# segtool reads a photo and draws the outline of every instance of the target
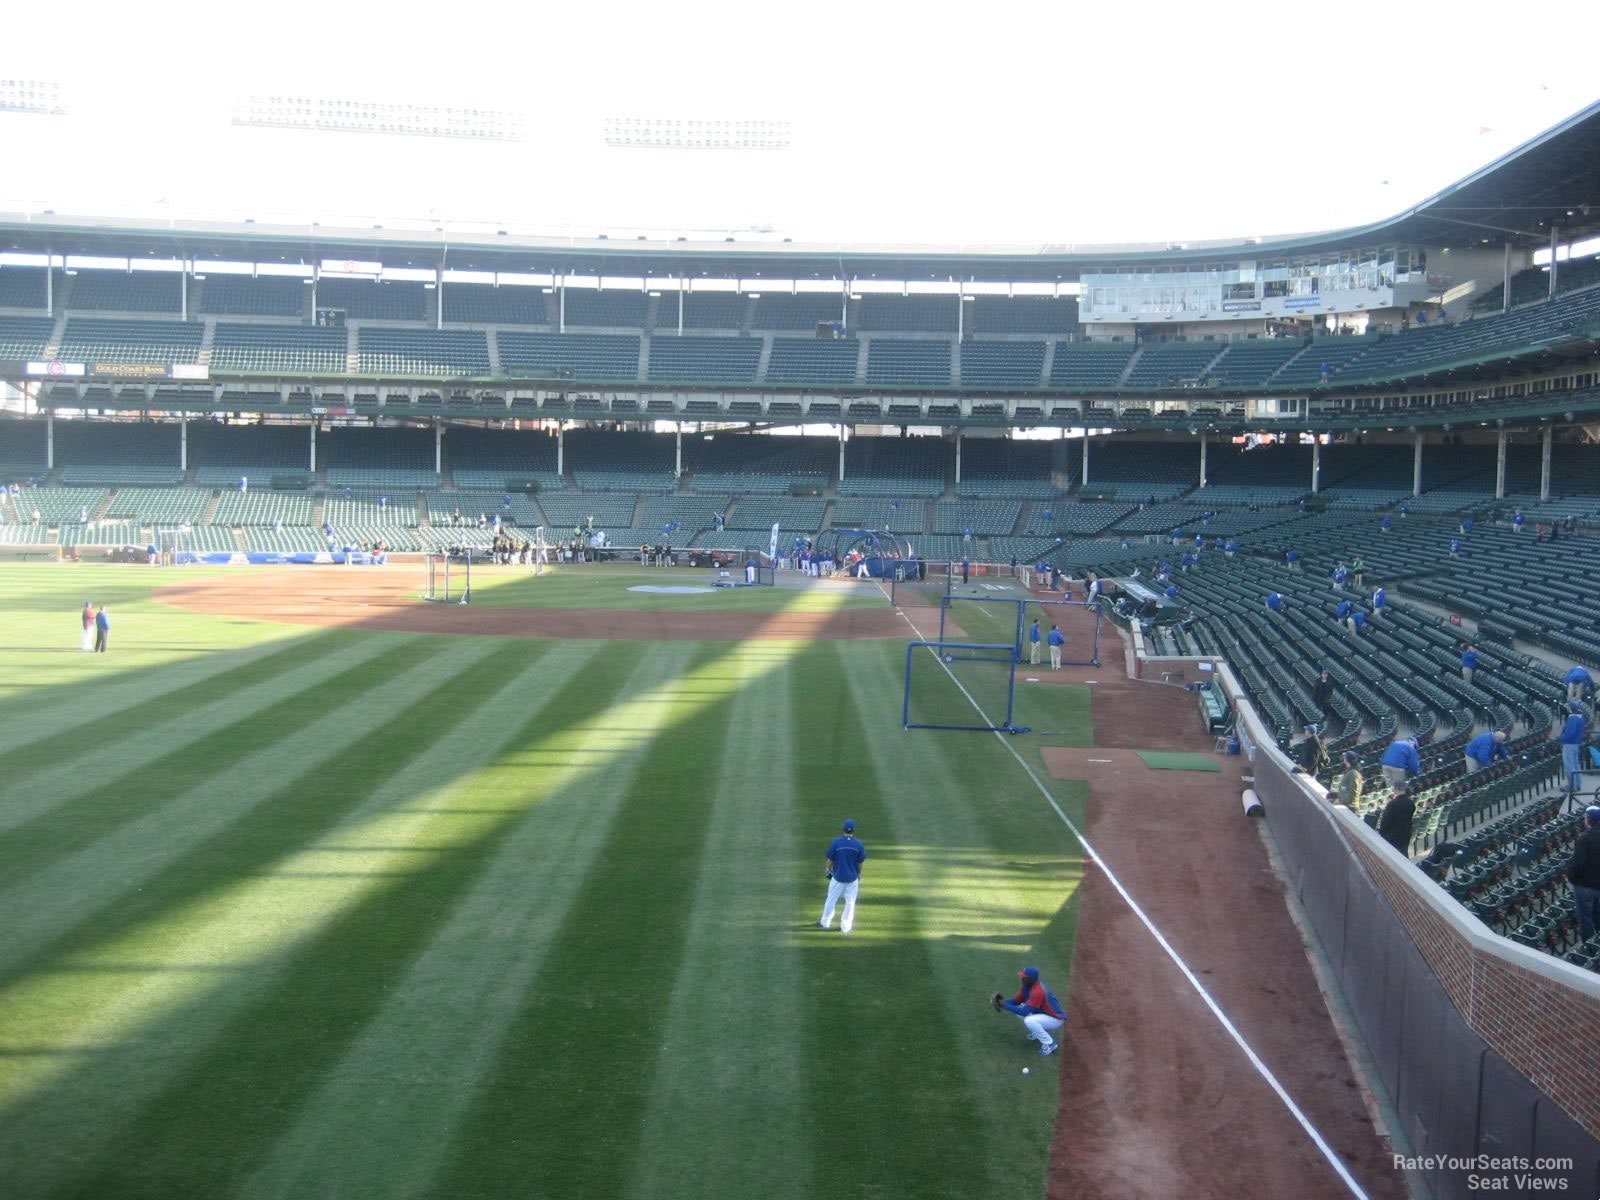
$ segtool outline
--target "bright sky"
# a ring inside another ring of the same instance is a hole
[[[8,13],[0,76],[59,79],[68,117],[0,113],[0,208],[103,214],[387,224],[434,221],[578,236],[736,234],[761,228],[803,243],[1027,244],[1207,239],[1337,228],[1397,213],[1595,100],[1593,76],[1567,49],[1600,42],[1600,6],[1533,2],[1495,11],[1494,33],[1462,6],[1393,3],[1369,20],[1329,5],[1128,3],[775,5],[717,3],[445,4],[341,5],[290,0],[280,5],[86,5],[64,35],[59,8],[23,4]],[[272,91],[498,107],[526,114],[526,141],[493,143],[236,127],[229,122],[235,95]],[[789,120],[792,145],[781,152],[641,150],[605,146],[602,124],[611,116]]]

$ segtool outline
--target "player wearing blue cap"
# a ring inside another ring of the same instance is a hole
[[[836,907],[843,898],[843,910],[840,922],[841,933],[848,934],[852,931],[862,863],[868,855],[863,843],[854,836],[855,822],[847,818],[843,823],[841,835],[833,840],[826,853],[828,888],[826,901],[818,925],[824,929],[830,929]]]
[[[1590,805],[1584,811],[1585,827],[1575,844],[1567,866],[1567,873],[1574,895],[1582,934],[1585,940],[1593,938],[1600,932],[1600,805]]]
[[[1048,1056],[1055,1053],[1060,1047],[1051,1034],[1063,1026],[1066,1018],[1065,1010],[1056,996],[1043,984],[1038,967],[1028,966],[1018,973],[1021,984],[1015,996],[1008,1002],[1000,992],[992,996],[992,1007],[997,1011],[1008,1011],[1019,1017],[1028,1031],[1028,1038],[1039,1043],[1039,1054]]]

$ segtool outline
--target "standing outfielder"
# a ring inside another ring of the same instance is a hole
[[[862,863],[867,855],[863,843],[854,836],[855,822],[847,818],[843,823],[841,836],[834,839],[826,853],[828,886],[827,897],[818,924],[823,929],[830,929],[836,906],[842,897],[844,903],[840,924],[841,933],[848,934],[852,931]]]
[[[1056,996],[1043,984],[1038,967],[1028,966],[1018,973],[1021,984],[1015,996],[1009,1002],[999,991],[992,996],[992,1005],[995,1011],[1008,1011],[1019,1017],[1028,1031],[1028,1038],[1039,1043],[1039,1053],[1046,1056],[1054,1054],[1060,1047],[1051,1035],[1065,1024],[1066,1017],[1065,1010]]]

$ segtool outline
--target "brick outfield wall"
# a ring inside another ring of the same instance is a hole
[[[1600,975],[1589,974],[1597,987],[1586,991],[1516,962],[1513,957],[1474,944],[1424,900],[1416,883],[1435,888],[1419,871],[1410,879],[1406,869],[1365,824],[1352,816],[1371,839],[1342,828],[1346,842],[1385,898],[1470,1028],[1595,1138],[1600,1138]],[[1552,957],[1507,941],[1505,947],[1558,964]],[[1484,926],[1486,935],[1501,940]]]
[[[1270,827],[1276,809],[1283,827],[1279,847],[1313,927],[1328,947],[1343,990],[1370,984],[1345,956],[1344,926],[1357,899],[1328,866],[1341,842],[1351,866],[1377,890],[1471,1032],[1477,1036],[1594,1139],[1600,1142],[1600,977],[1495,934],[1385,842],[1353,812],[1328,803],[1320,786],[1297,774],[1243,696],[1242,688],[1224,662],[1217,671],[1237,711]],[[1354,1007],[1362,1008],[1361,998],[1350,996]]]

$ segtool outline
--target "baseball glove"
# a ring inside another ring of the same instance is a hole
[[[1002,993],[998,992],[993,994],[991,1002],[993,1009],[998,1012],[1003,1010],[1003,1002],[1004,998]]]
[[[830,881],[834,878],[832,869],[825,870],[825,879]]]

